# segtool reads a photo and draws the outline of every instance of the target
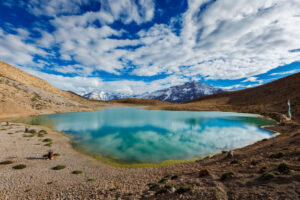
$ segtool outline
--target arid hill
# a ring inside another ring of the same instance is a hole
[[[54,87],[47,82],[41,79],[20,70],[4,62],[0,62],[0,118],[5,118],[52,113],[61,112],[84,111],[95,109],[95,107],[101,105],[101,102],[94,102],[90,101],[72,93],[60,90]]]
[[[227,111],[243,112],[256,113],[268,115],[276,119],[278,119],[282,113],[283,114],[288,115],[288,109],[287,102],[290,98],[291,105],[292,115],[295,120],[300,120],[300,73],[292,75],[267,84],[256,87],[238,91],[220,93],[213,95],[195,99],[185,104],[175,104],[173,105],[154,107],[150,109],[182,110],[204,110]]]

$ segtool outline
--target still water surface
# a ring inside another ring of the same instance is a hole
[[[71,113],[47,115],[28,118],[26,121],[32,124],[47,125],[53,125],[54,129],[71,135],[73,138],[73,145],[78,145],[86,151],[94,154],[98,154],[102,156],[123,164],[138,163],[159,163],[168,160],[180,160],[204,156],[224,150],[228,150],[242,147],[259,140],[272,137],[272,133],[259,128],[259,126],[272,124],[273,122],[265,119],[253,114],[246,114],[226,112],[206,112],[146,110],[132,107],[110,107],[105,110],[91,112]]]

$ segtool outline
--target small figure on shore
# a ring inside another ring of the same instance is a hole
[[[7,126],[10,126],[10,124],[11,123],[7,122]]]
[[[29,133],[27,132],[29,131],[27,126],[25,126],[25,133]]]
[[[233,158],[234,155],[232,150],[230,150],[227,155],[227,158]]]
[[[53,160],[54,159],[54,155],[52,150],[48,152],[48,159]]]

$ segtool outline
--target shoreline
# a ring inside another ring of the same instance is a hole
[[[100,162],[109,166],[124,168],[130,169],[131,168],[143,168],[160,167],[172,165],[177,164],[192,162],[203,159],[207,157],[212,157],[216,155],[220,154],[224,151],[221,151],[204,156],[200,157],[190,158],[182,160],[167,160],[160,163],[143,163],[123,164],[106,157],[104,157],[99,154],[94,153],[86,151],[80,145],[76,146],[72,144],[73,139],[71,135],[65,133],[60,131],[54,130],[51,125],[35,125],[19,122],[18,123],[18,119],[27,118],[27,117],[40,116],[38,115],[30,115],[32,116],[22,117],[11,119],[13,123],[14,122],[28,126],[35,126],[50,130],[49,133],[57,133],[64,137],[68,138],[68,143],[72,148],[75,151],[83,155],[96,160],[96,161]],[[272,128],[279,126],[275,119],[273,119],[268,116],[264,116],[260,114],[250,113],[241,113],[244,114],[252,114],[265,119],[269,120],[274,121],[275,125],[267,125],[257,126],[261,129],[266,130],[273,134],[275,138],[282,133],[273,130]],[[101,107],[101,109],[94,110],[90,111],[78,111],[81,112],[90,112],[102,110],[106,109],[108,107],[126,107],[129,105],[109,105],[107,106]],[[239,149],[244,148],[253,144],[260,141],[257,141],[240,148],[232,149],[232,151]],[[224,112],[222,111],[193,111],[196,112]],[[133,106],[136,107],[141,107],[142,110],[150,106]],[[62,113],[49,113],[52,114],[64,114]],[[3,122],[0,118],[0,123]],[[69,113],[74,113],[72,112],[66,112]],[[44,115],[49,115],[48,113]],[[232,111],[227,111],[230,112]]]
[[[277,131],[283,133],[269,139],[258,141],[252,144],[234,150],[234,158],[228,160],[227,153],[221,152],[191,161],[155,167],[145,167],[129,168],[109,165],[94,158],[73,148],[70,137],[63,133],[41,125],[30,125],[32,129],[41,130],[45,130],[49,133],[43,137],[24,137],[25,124],[11,124],[11,128],[1,124],[0,134],[2,138],[0,141],[0,150],[3,152],[0,158],[0,162],[7,160],[12,160],[14,164],[6,165],[0,165],[0,172],[4,172],[0,181],[0,195],[7,199],[29,199],[33,198],[44,199],[54,199],[61,198],[74,199],[78,198],[111,199],[122,197],[122,199],[158,199],[157,193],[164,184],[159,183],[171,174],[181,177],[178,179],[168,179],[167,182],[177,188],[182,186],[194,185],[191,193],[186,193],[187,197],[179,196],[175,193],[166,193],[171,197],[166,199],[197,199],[197,196],[202,197],[211,198],[205,193],[201,193],[203,187],[206,191],[213,191],[212,195],[217,199],[226,193],[219,191],[218,187],[211,188],[204,184],[203,179],[197,178],[200,169],[208,169],[210,175],[204,179],[213,185],[220,184],[220,179],[212,177],[221,177],[222,173],[232,170],[247,174],[251,173],[253,166],[249,164],[250,168],[240,164],[233,166],[229,164],[235,160],[242,163],[241,159],[246,159],[248,163],[252,162],[250,158],[257,160],[263,155],[267,155],[275,151],[268,148],[277,148],[281,150],[289,148],[297,148],[298,145],[290,142],[288,146],[282,142],[274,142],[287,138],[291,138],[296,137],[277,130],[282,128],[293,133],[296,131],[289,131],[290,126],[281,127],[277,125],[270,127],[263,127],[269,131]],[[248,192],[252,195],[254,191],[261,190],[260,182],[255,179],[260,189],[253,189],[240,190],[240,186],[229,189],[237,193],[241,192],[244,194]],[[61,155],[52,160],[47,160],[42,157],[51,149]],[[53,145],[47,148],[42,141],[46,138],[53,138]],[[11,168],[17,164],[24,164],[28,166],[24,169],[19,171]],[[65,169],[57,171],[51,169],[57,165],[66,165]],[[264,164],[270,165],[272,170],[274,164],[267,158]],[[147,185],[158,183],[159,187],[152,189]],[[78,169],[83,173],[78,175],[71,174]],[[272,191],[262,191],[270,194],[273,198],[277,195],[272,193]],[[240,181],[236,178],[228,182],[229,185],[233,181]],[[265,165],[262,163],[257,165],[258,168]],[[247,175],[243,179],[248,180],[250,176]],[[294,176],[295,172],[285,176]],[[297,180],[297,173],[292,180]],[[276,146],[283,144],[286,148]],[[290,192],[285,195],[295,195]],[[293,186],[299,182],[292,182]],[[234,169],[240,166],[243,167],[240,169]],[[294,162],[286,159],[289,163]],[[274,160],[276,165],[280,164]],[[236,177],[245,176],[241,174]],[[221,190],[225,191],[228,189],[224,188]],[[285,187],[290,188],[291,184]],[[295,130],[300,130],[297,126]],[[278,187],[273,185],[271,187]]]

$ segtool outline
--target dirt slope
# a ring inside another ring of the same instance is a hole
[[[92,110],[101,105],[101,102],[94,102],[90,101],[72,93],[60,90],[54,87],[45,81],[20,70],[10,65],[0,61],[0,119],[32,115],[44,114],[60,112],[64,112],[87,111]]]

